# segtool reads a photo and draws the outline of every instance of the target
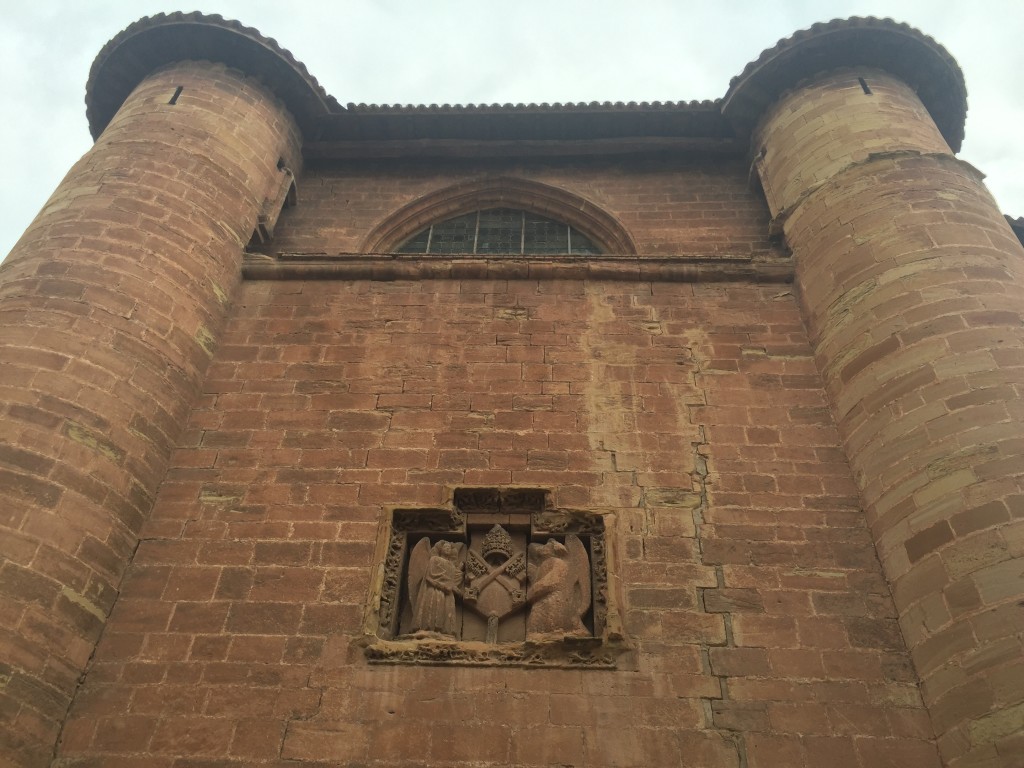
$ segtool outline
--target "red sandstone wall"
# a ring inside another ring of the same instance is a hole
[[[295,126],[267,91],[222,66],[192,62],[165,68],[139,85],[89,152],[73,167],[0,269],[0,682],[0,763],[35,766],[48,765],[65,713],[117,595],[119,583],[206,369],[238,278],[242,252],[283,155],[293,164],[299,154]],[[167,104],[180,87],[177,104]]]
[[[683,158],[663,157],[645,160],[631,157],[627,159],[582,159],[575,162],[505,161],[482,167],[481,163],[452,162],[353,163],[310,169],[298,184],[298,205],[285,211],[267,251],[305,253],[359,253],[368,233],[399,208],[427,194],[459,183],[499,177],[522,177],[574,193],[594,203],[613,216],[632,234],[640,254],[739,255],[746,256],[769,252],[766,205],[747,185],[747,169],[743,162],[715,160],[704,165]]]
[[[952,157],[913,90],[890,76],[870,71],[825,76],[784,97],[767,115],[758,139],[767,147],[761,170],[775,206],[795,206],[785,228],[797,267],[797,281],[815,351],[866,506],[865,512],[890,583],[946,764],[954,768],[980,766],[1017,768],[1024,757],[1024,615],[1021,608],[1024,567],[1024,466],[1020,436],[1024,412],[1020,397],[1024,352],[1024,252],[974,169]],[[873,92],[865,95],[856,78],[863,73]]]
[[[179,449],[63,737],[61,755],[67,766],[271,764],[701,766],[712,768],[938,766],[938,762],[907,655],[793,297],[785,286],[544,282],[294,282],[247,282]],[[637,671],[369,666],[353,642],[360,631],[378,525],[389,506],[442,503],[445,486],[500,484],[551,487],[557,503],[612,514],[626,630],[640,652]]]

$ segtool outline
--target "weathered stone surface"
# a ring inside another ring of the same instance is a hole
[[[61,708],[41,707],[39,697],[19,698],[10,686],[4,692],[13,709],[8,720],[22,746],[0,751],[0,763],[43,764],[28,755],[49,754],[79,676],[103,627],[107,613],[201,382],[205,377],[227,313],[228,297],[238,283],[243,250],[263,199],[264,188],[278,176],[278,158],[298,164],[298,136],[290,116],[260,84],[220,65],[182,62],[139,82],[111,125],[69,173],[11,253],[0,272],[0,369],[6,371],[0,413],[6,426],[0,451],[1,539],[14,536],[40,554],[18,575],[9,563],[0,573],[0,591],[4,596],[0,658],[64,698]],[[186,94],[174,110],[167,106],[167,95],[180,85]]]
[[[1021,699],[1019,558],[1023,556],[1019,381],[1023,360],[1021,251],[972,170],[948,154],[949,112],[957,113],[956,67],[932,41],[890,21],[824,25],[769,53],[737,82],[775,78],[731,125],[715,105],[406,110],[339,109],[276,44],[223,20],[175,16],[153,23],[170,36],[147,48],[145,29],[126,34],[120,67],[162,70],[90,87],[90,101],[134,90],[91,152],[76,166],[3,268],[0,483],[12,502],[1,506],[0,762],[28,766],[61,765],[545,765],[842,768],[895,765],[1015,767]],[[370,254],[436,222],[489,206],[561,217],[605,248],[603,254]],[[890,49],[892,40],[915,41],[884,62],[920,87],[842,57]],[[759,189],[740,141],[760,116],[752,150]],[[256,79],[207,58],[258,62]],[[294,116],[312,141],[304,170]],[[940,133],[924,106],[944,112]],[[629,130],[594,143],[585,134]],[[175,51],[197,60],[162,64]]]
[[[1024,559],[1008,547],[1011,499],[1019,496],[1022,476],[1018,444],[1024,420],[1018,394],[1024,312],[1024,255],[974,169],[955,159],[912,88],[884,72],[864,69],[825,74],[783,97],[768,110],[754,143],[761,151],[758,165],[768,200],[795,254],[798,284],[816,356],[862,496],[883,567],[893,586],[904,638],[892,626],[860,619],[846,623],[854,646],[900,648],[905,638],[915,661],[947,765],[1013,766],[1016,760],[994,746],[1003,737],[1002,704],[995,703],[984,668],[966,669],[955,694],[948,692],[950,672],[1003,638],[977,632],[975,623],[1020,601],[1024,593]]]
[[[417,644],[422,645],[424,661],[438,662],[446,651],[454,663],[519,663],[525,658],[551,657],[567,638],[590,638],[597,642],[570,647],[599,647],[607,640],[620,641],[619,632],[608,634],[609,627],[621,624],[614,598],[610,599],[605,521],[599,515],[551,509],[547,492],[541,490],[486,488],[455,488],[451,509],[395,510],[386,529],[381,587],[370,594],[368,633],[383,639],[367,649],[372,660],[414,661]],[[551,647],[540,656],[522,650],[524,643]],[[454,641],[456,645],[446,646],[433,640]],[[396,639],[404,644],[392,647],[386,642]]]

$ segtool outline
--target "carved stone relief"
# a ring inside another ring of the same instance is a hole
[[[530,580],[528,600],[531,606],[527,619],[527,633],[531,635],[559,634],[563,635],[586,636],[590,633],[583,622],[591,607],[591,581],[589,557],[579,537],[570,533],[564,539],[564,543],[550,537],[545,544],[530,544]]]
[[[422,537],[412,551],[407,569],[409,602],[412,613],[408,626],[411,632],[435,633],[447,637],[455,637],[458,631],[458,618],[456,610],[456,593],[461,592],[463,579],[462,566],[463,544],[442,539],[431,546],[429,537]]]
[[[549,509],[545,492],[537,489],[456,489],[451,509],[395,510],[392,515],[379,590],[372,598],[371,621],[374,638],[368,638],[366,653],[370,661],[397,662],[571,666],[613,666],[627,647],[618,633],[608,633],[608,601],[605,526],[601,515]]]

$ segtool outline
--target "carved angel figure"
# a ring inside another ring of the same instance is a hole
[[[455,595],[459,592],[462,582],[462,552],[464,544],[441,540],[431,547],[429,538],[423,537],[415,546],[410,556],[408,571],[408,590],[412,607],[411,631],[433,632],[452,637],[457,635]]]
[[[564,544],[552,538],[543,544],[530,544],[529,549],[529,585],[527,599],[531,606],[527,619],[527,634],[589,635],[582,620],[591,606],[591,591],[589,559],[585,547],[576,535],[566,535]]]

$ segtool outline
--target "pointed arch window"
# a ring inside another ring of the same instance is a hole
[[[495,208],[476,211],[432,224],[404,242],[397,250],[406,254],[485,254],[489,255],[560,254],[601,254],[600,250],[591,239],[572,226],[525,210],[502,208]]]

